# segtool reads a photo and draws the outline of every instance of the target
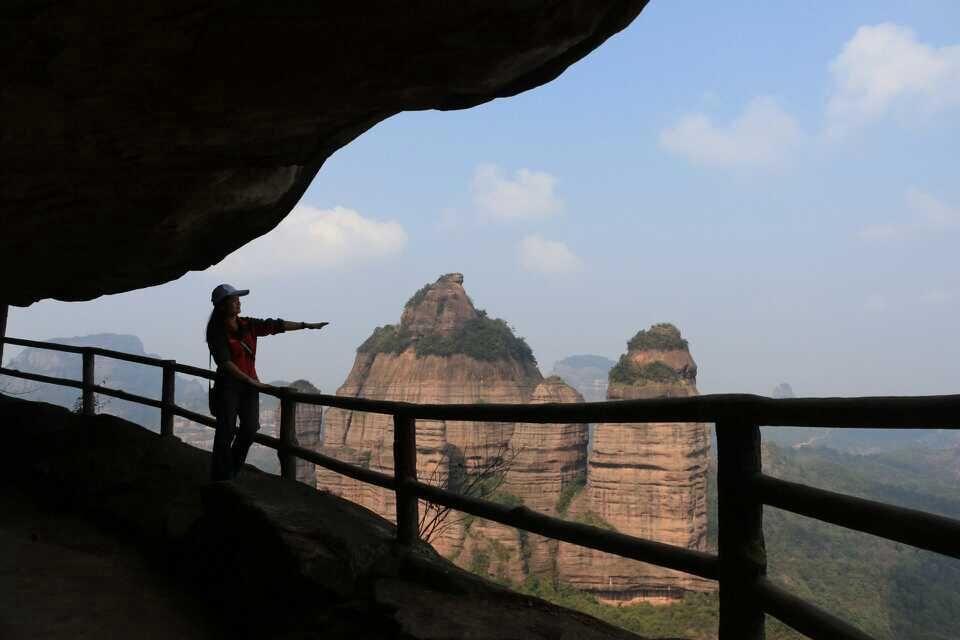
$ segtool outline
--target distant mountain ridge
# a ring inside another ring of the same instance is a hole
[[[960,447],[960,431],[939,429],[841,429],[822,427],[817,428],[799,427],[762,427],[764,441],[775,443],[781,446],[802,449],[808,447],[822,447],[844,452],[864,455],[886,453],[906,448],[924,447],[934,449]],[[772,391],[771,398],[796,398],[793,387],[787,382],[780,382]]]
[[[609,372],[617,362],[603,356],[591,354],[571,355],[556,362],[553,368],[553,374],[560,377],[580,393],[586,401],[602,401],[606,399]]]
[[[96,357],[95,380],[98,384],[159,400],[162,389],[162,372],[161,368],[105,357]],[[82,376],[82,357],[77,354],[37,348],[25,348],[6,364],[9,368],[56,377],[80,380]],[[38,383],[7,376],[0,376],[0,390],[31,400],[47,402],[73,409],[81,392],[74,388]],[[136,355],[160,358],[155,354],[147,353],[140,338],[131,334],[99,333],[82,336],[52,338],[45,342],[82,347],[97,347]],[[99,397],[100,412],[113,414],[153,429],[159,428],[159,409],[106,397]],[[175,388],[177,403],[186,408],[199,411],[205,409],[207,401],[206,384],[198,380],[177,375]]]

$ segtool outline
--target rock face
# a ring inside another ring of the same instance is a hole
[[[105,0],[94,7],[26,0],[0,7],[0,36],[13,56],[5,56],[0,108],[6,125],[0,135],[0,163],[4,188],[0,192],[0,272],[18,276],[0,281],[0,301],[23,306],[44,298],[80,300],[162,283],[218,262],[227,254],[276,226],[290,211],[330,155],[379,122],[404,110],[461,109],[515,94],[548,82],[634,20],[648,0],[541,0],[493,3],[485,0],[333,3],[223,3],[206,0]]]
[[[555,514],[557,498],[564,487],[577,480],[582,480],[586,470],[587,429],[585,424],[545,424],[519,423],[515,425],[511,443],[517,454],[514,463],[506,475],[504,489],[522,500],[527,507],[544,513]],[[529,400],[530,404],[583,402],[582,396],[558,377],[552,375],[537,386]]]
[[[572,500],[568,514],[575,519],[610,527],[627,534],[698,550],[706,550],[706,485],[710,436],[705,424],[600,424],[596,426],[584,491]],[[681,597],[685,591],[711,590],[712,583],[681,573],[566,544],[559,545],[559,579],[591,593],[604,602],[622,604],[640,602],[667,603]],[[696,367],[685,341],[674,326],[661,324],[640,332],[628,344],[628,350],[610,373],[608,395],[609,400],[696,396]]]
[[[13,455],[0,470],[3,503],[8,521],[12,492],[23,494],[42,506],[43,518],[29,522],[31,537],[17,538],[4,526],[3,586],[21,596],[20,583],[61,595],[39,603],[45,617],[73,630],[91,630],[74,635],[101,637],[104,626],[119,620],[125,630],[140,623],[152,609],[151,590],[142,588],[133,608],[123,608],[128,599],[97,597],[95,615],[75,608],[90,601],[63,589],[72,583],[57,571],[31,572],[15,553],[18,545],[33,545],[32,553],[56,551],[45,529],[54,517],[67,516],[99,525],[104,533],[122,533],[118,540],[165,562],[154,583],[177,594],[177,604],[192,600],[191,617],[204,621],[193,637],[288,638],[336,640],[446,640],[451,638],[557,640],[630,640],[638,637],[588,616],[510,591],[458,569],[424,544],[398,547],[395,527],[367,510],[336,497],[254,471],[230,482],[209,483],[209,454],[111,416],[79,416],[51,405],[0,398],[0,436]],[[78,574],[101,590],[134,567],[157,571],[159,563],[119,558],[109,541],[88,536],[68,541],[68,548],[83,555],[62,573]],[[111,553],[110,578],[91,580],[91,567],[100,568],[95,556]],[[169,622],[151,627],[150,637],[189,637],[182,633],[164,634]],[[59,606],[66,599],[71,609]]]
[[[399,325],[380,326],[358,350],[355,365],[336,395],[424,403],[489,403],[580,402],[580,395],[556,377],[544,380],[526,343],[514,336],[506,323],[477,310],[465,292],[461,274],[447,274],[414,294],[405,307]],[[474,495],[486,490],[488,498],[519,503],[552,514],[564,487],[584,475],[587,434],[586,425],[521,425],[510,423],[443,421],[417,421],[417,461],[420,480]],[[494,575],[522,581],[532,565],[543,566],[553,563],[549,549],[540,546],[533,559],[529,538],[508,527],[449,514],[431,540],[437,549],[460,564]],[[326,416],[322,451],[329,455],[387,473],[393,473],[393,424],[390,416],[330,409]],[[318,486],[361,504],[386,517],[395,518],[394,493],[362,484],[318,467]]]

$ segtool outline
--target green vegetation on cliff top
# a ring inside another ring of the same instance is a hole
[[[430,289],[435,285],[432,283],[427,283],[415,292],[408,300],[405,305],[405,308],[412,308],[420,304],[425,298]]]
[[[656,323],[646,330],[641,330],[632,338],[628,342],[628,350],[656,350],[663,351],[688,349],[688,341],[682,338],[679,329],[671,323]]]
[[[536,366],[536,360],[529,346],[523,338],[516,336],[506,321],[487,317],[486,311],[478,310],[478,317],[467,321],[449,336],[437,335],[414,336],[397,325],[388,325],[376,328],[373,333],[357,350],[361,353],[400,353],[413,346],[418,357],[433,355],[442,356],[461,354],[483,361],[508,360],[512,359],[528,365]]]
[[[619,362],[610,371],[608,375],[609,382],[629,385],[650,382],[668,383],[680,380],[680,375],[671,367],[661,362],[653,362],[640,366],[632,362],[626,354],[621,356]]]

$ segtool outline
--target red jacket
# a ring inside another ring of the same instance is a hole
[[[231,361],[244,373],[255,380],[259,380],[255,367],[255,362],[258,336],[271,335],[284,332],[284,321],[280,319],[261,319],[245,317],[237,317],[237,324],[238,330],[234,332],[228,331],[222,334],[221,340],[213,345],[212,354],[219,367],[225,365],[227,361]]]

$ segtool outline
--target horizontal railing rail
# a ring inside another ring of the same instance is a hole
[[[846,495],[783,480],[760,474],[753,478],[752,485],[756,495],[764,504],[815,519],[960,559],[960,521],[930,513]]]
[[[489,520],[562,541],[688,573],[712,580],[718,579],[718,556],[677,546],[639,538],[585,524],[573,522],[549,516],[522,506],[509,507],[488,501],[458,494],[438,487],[420,482],[410,483],[416,495],[431,502]]]
[[[253,441],[278,451],[283,479],[296,479],[295,462],[298,458],[357,480],[397,492],[397,539],[406,545],[416,541],[419,499],[558,540],[720,581],[720,640],[756,640],[764,637],[763,616],[769,614],[816,640],[870,640],[862,631],[775,585],[766,578],[766,558],[762,530],[762,507],[766,505],[960,559],[960,521],[785,481],[760,473],[760,426],[908,429],[960,429],[960,395],[897,397],[776,399],[746,394],[721,394],[694,397],[564,404],[422,404],[305,393],[276,387],[262,392],[280,399],[280,437],[257,433]],[[546,515],[523,507],[511,507],[456,493],[418,480],[416,465],[416,420],[549,423],[716,423],[718,445],[719,554],[712,554],[640,538]],[[161,409],[161,435],[173,436],[173,415],[213,428],[217,419],[175,404],[175,373],[215,380],[216,374],[207,369],[155,358],[104,349],[11,338],[0,335],[0,343],[74,353],[83,356],[81,381],[0,367],[0,375],[81,389],[83,414],[94,413],[96,393]],[[394,475],[351,464],[298,445],[294,422],[298,403],[394,416]],[[163,368],[162,398],[158,400],[93,383],[96,355]]]
[[[774,584],[764,577],[757,581],[755,593],[764,611],[811,638],[829,640],[873,640],[872,637],[839,618],[815,606]]]
[[[900,397],[827,398],[775,399],[746,394],[715,394],[682,398],[573,403],[511,404],[422,404],[282,391],[265,391],[268,395],[285,396],[298,402],[373,413],[410,415],[419,420],[550,423],[718,422],[746,418],[765,427],[819,427],[909,429],[960,429],[960,395]]]

